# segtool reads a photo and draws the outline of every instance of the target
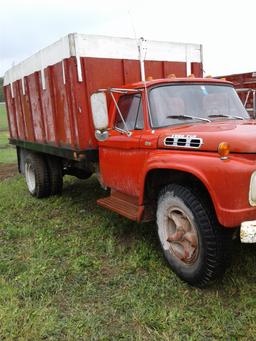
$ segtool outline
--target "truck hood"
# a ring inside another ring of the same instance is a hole
[[[160,132],[159,144],[163,146],[165,145],[166,138],[170,138],[173,142],[173,137],[177,142],[177,139],[201,139],[201,145],[195,149],[207,151],[217,151],[218,147],[221,142],[227,142],[230,146],[230,152],[241,153],[256,153],[256,121],[252,120],[224,120],[222,121],[218,121],[206,123],[191,124],[165,128]],[[175,149],[179,148],[181,149],[190,148],[186,146],[176,146]],[[170,144],[167,148],[171,148]]]

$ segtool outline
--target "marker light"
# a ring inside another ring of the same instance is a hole
[[[176,78],[176,75],[174,74],[170,74],[165,78]]]
[[[256,206],[256,171],[254,171],[251,176],[249,192],[249,202],[251,206]]]
[[[193,74],[191,74],[187,77],[190,78],[195,78],[195,75]]]
[[[148,76],[146,79],[146,81],[152,81],[153,79],[153,77],[152,76]]]
[[[222,160],[223,160],[227,159],[230,151],[230,147],[228,143],[226,142],[221,142],[218,147],[218,152]]]

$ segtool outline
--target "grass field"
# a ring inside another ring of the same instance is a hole
[[[9,138],[8,125],[6,113],[5,106],[4,104],[0,104],[0,163],[12,163],[16,162],[16,149],[9,145],[8,138]]]
[[[6,115],[5,104],[1,104],[0,102],[0,128],[2,129],[6,129],[7,131],[8,127],[7,117]]]
[[[201,290],[190,287],[179,280],[169,269],[164,261],[158,244],[154,223],[139,225],[95,206],[96,199],[104,194],[94,178],[88,181],[81,181],[70,178],[66,178],[63,196],[40,200],[32,198],[27,192],[23,178],[18,176],[0,182],[0,238],[1,242],[0,255],[0,340],[54,340],[232,340],[255,340],[256,316],[256,280],[255,267],[256,259],[255,246],[234,244],[234,257],[233,264],[223,280],[208,289]]]
[[[96,199],[104,195],[95,178],[85,181],[80,181],[69,177],[65,178],[64,191],[63,195],[37,201],[28,194],[24,180],[20,175],[0,181],[0,340],[11,341],[15,340],[30,341],[50,340],[54,341],[77,340],[245,340],[255,340],[256,318],[256,249],[255,245],[242,245],[235,241],[233,265],[226,274],[224,280],[205,290],[195,289],[181,282],[170,270],[163,259],[157,239],[154,223],[139,225],[96,206]],[[8,132],[0,130],[0,162],[16,162],[15,150],[7,146],[8,140]],[[4,125],[5,113],[1,107],[1,129]]]

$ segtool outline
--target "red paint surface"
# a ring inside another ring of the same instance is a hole
[[[95,148],[99,145],[100,167],[104,183],[111,188],[137,198],[139,206],[144,204],[144,187],[147,174],[153,169],[172,169],[190,173],[199,179],[206,187],[212,199],[220,223],[228,227],[239,225],[242,221],[256,219],[256,209],[249,206],[248,199],[249,185],[251,173],[256,169],[256,143],[254,139],[256,132],[255,122],[249,121],[217,122],[203,124],[201,123],[152,130],[149,123],[145,91],[142,91],[145,126],[144,130],[134,131],[131,137],[111,129],[110,136],[106,141],[99,143],[95,140],[89,101],[91,94],[100,88],[119,87],[126,82],[134,83],[124,87],[137,88],[144,88],[144,83],[138,83],[140,75],[138,62],[129,60],[105,60],[93,58],[85,58],[81,59],[83,82],[78,82],[77,75],[76,62],[74,57],[64,61],[66,84],[64,84],[61,63],[48,67],[45,71],[46,90],[42,89],[41,73],[37,72],[25,78],[26,95],[22,94],[21,80],[13,83],[14,99],[11,95],[10,86],[5,87],[5,94],[6,98],[11,138],[52,144],[58,146],[71,147],[83,150]],[[204,140],[202,151],[194,151],[182,149],[164,149],[162,142],[164,137],[173,134],[196,135]],[[155,62],[145,62],[146,76],[151,76],[155,78],[164,77],[172,73],[183,77],[187,76],[185,63]],[[147,88],[156,84],[189,82],[208,83],[221,83],[226,82],[210,79],[203,79],[171,78],[147,82]],[[218,144],[224,141],[229,142],[232,151],[238,153],[231,155],[228,160],[222,161],[217,153]],[[115,106],[109,103],[110,128],[114,126]],[[201,74],[201,65],[195,63],[191,66],[193,71],[197,76]],[[241,153],[252,153],[248,157]]]
[[[171,169],[186,172],[193,175],[203,183],[211,197],[220,223],[227,227],[239,226],[243,221],[256,219],[256,209],[250,206],[248,198],[250,178],[252,173],[256,170],[256,144],[255,140],[256,130],[256,123],[252,121],[222,121],[207,123],[190,124],[152,130],[149,125],[147,107],[144,105],[144,114],[145,126],[144,130],[138,131],[134,130],[133,135],[129,137],[114,130],[110,130],[110,137],[105,141],[100,143],[100,169],[105,185],[129,195],[137,197],[139,205],[144,205],[144,187],[147,175],[150,171],[160,169]],[[182,135],[195,135],[203,139],[203,146],[198,150],[179,148],[167,148],[163,146],[164,138],[173,134]],[[224,141],[228,142],[232,151],[237,154],[231,154],[228,160],[221,160],[217,151],[219,143]],[[202,82],[213,83],[217,80],[206,79],[176,79],[172,82]],[[114,126],[115,109],[113,104],[110,108],[110,127]],[[165,83],[166,79],[148,82],[148,87],[157,83]],[[133,87],[141,87],[142,84],[134,84]],[[145,102],[145,96],[143,92],[144,104]],[[216,81],[220,83],[225,81]]]
[[[142,187],[145,181],[145,176],[151,169],[174,169],[192,174],[200,180],[207,189],[211,197],[219,220],[222,225],[229,227],[238,226],[243,220],[252,220],[256,219],[256,209],[249,206],[248,198],[250,177],[256,167],[256,156],[254,161],[245,160],[242,156],[240,157],[234,156],[223,162],[217,153],[209,153],[175,150],[158,150],[150,153],[144,166],[140,181]],[[143,201],[143,191],[141,191],[140,201]]]
[[[222,77],[229,81],[233,83],[236,88],[251,88],[256,89],[256,76],[255,72],[251,72],[249,73],[235,74],[231,75],[223,76]]]
[[[22,92],[21,79],[13,83],[14,94],[14,98],[12,98],[9,85],[5,87],[5,94],[6,98],[8,115],[10,123],[10,133],[12,138],[29,141],[34,141],[40,143],[47,143],[52,145],[75,148],[81,150],[97,148],[97,142],[94,136],[94,129],[91,116],[91,111],[89,101],[91,94],[100,88],[119,87],[125,84],[138,82],[140,79],[140,71],[139,62],[134,60],[109,59],[93,58],[81,58],[83,81],[78,83],[77,74],[76,61],[74,57],[64,60],[66,84],[63,83],[62,62],[48,67],[44,70],[45,77],[46,89],[42,89],[41,72],[36,72],[24,78],[25,86],[25,96]],[[151,76],[154,78],[163,78],[170,74],[176,74],[177,77],[186,77],[186,63],[178,62],[152,61],[145,61],[146,77]],[[197,64],[194,74],[198,77],[202,75],[201,64],[192,63],[191,67],[193,71],[193,67]]]
[[[251,72],[249,73],[235,74],[231,75],[223,76],[222,77],[229,81],[233,83],[235,88],[238,89],[256,89],[256,74],[255,72]],[[254,97],[250,96],[248,98],[246,107],[249,108],[253,108],[253,98]],[[247,92],[243,92],[239,92],[238,94],[244,104],[245,101],[247,96]]]

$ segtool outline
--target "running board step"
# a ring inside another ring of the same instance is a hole
[[[144,210],[144,206],[140,205],[137,204],[137,198],[116,191],[112,191],[110,196],[105,198],[102,198],[97,200],[97,204],[102,207],[106,208],[115,212],[132,220],[140,222],[141,221]]]

